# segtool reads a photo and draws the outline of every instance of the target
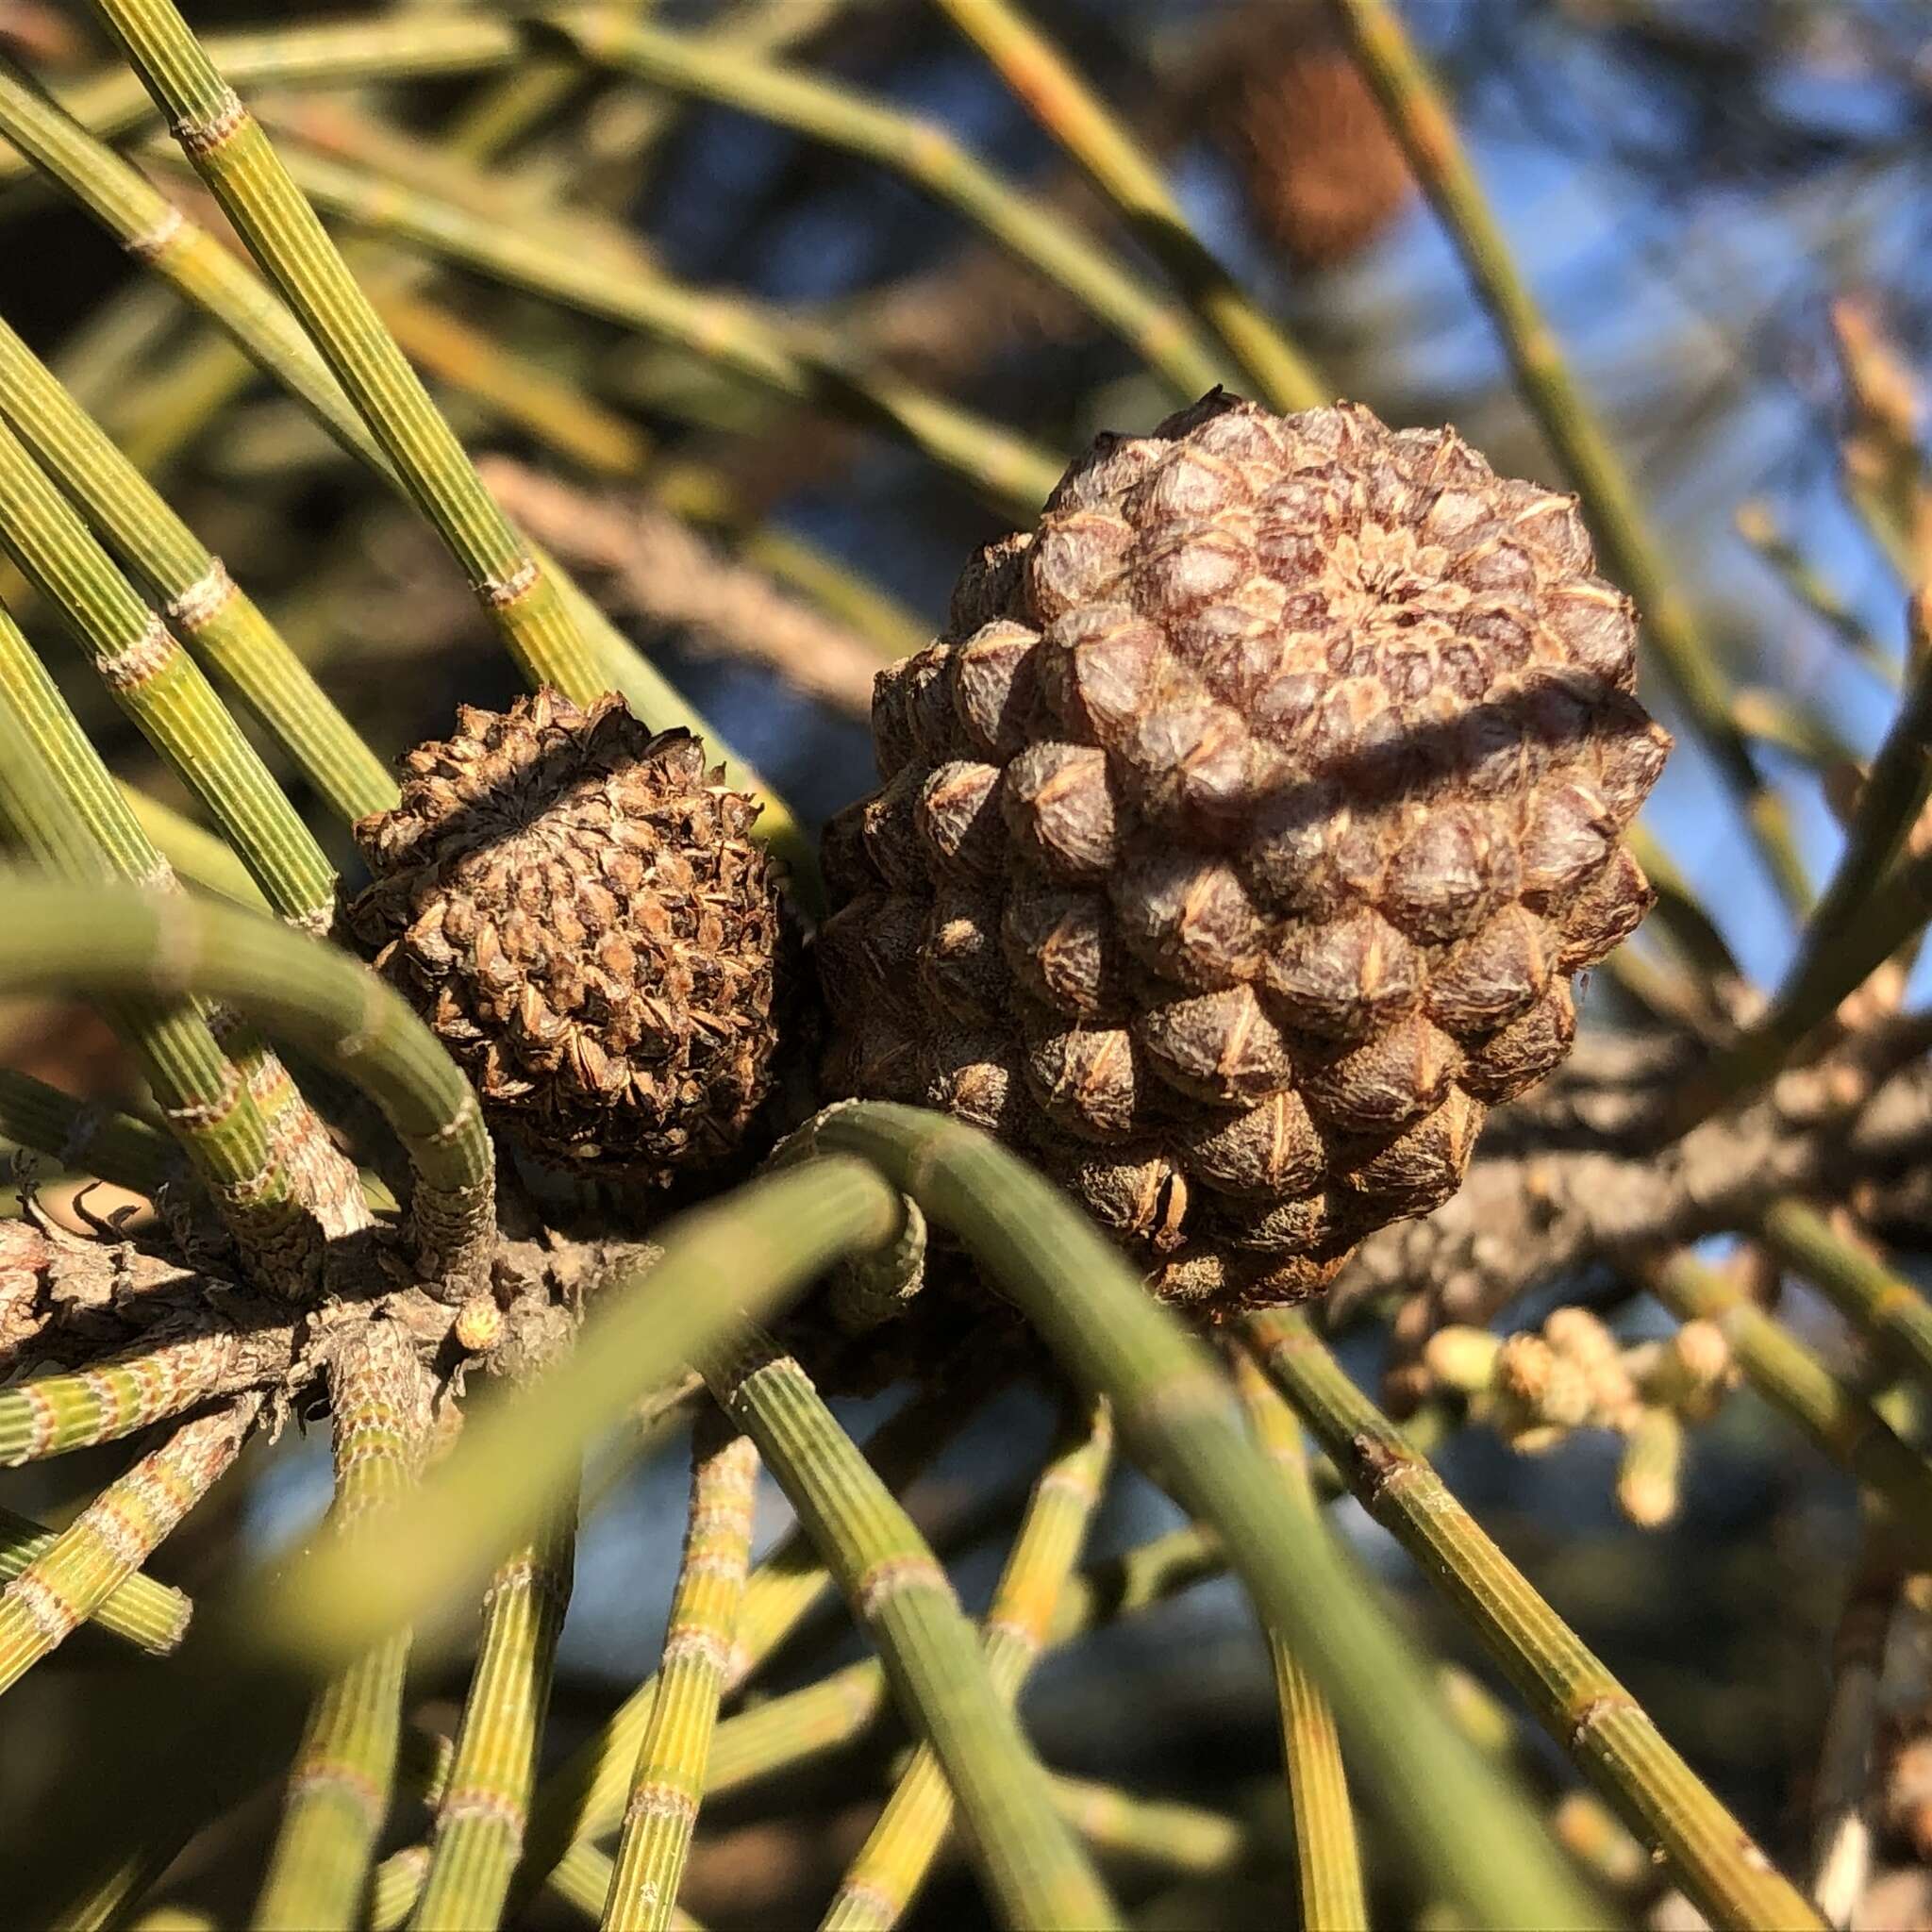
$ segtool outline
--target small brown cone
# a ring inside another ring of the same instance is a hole
[[[585,710],[546,690],[499,714],[463,706],[455,734],[406,755],[400,806],[359,822],[356,836],[375,879],[348,908],[347,922],[475,1081],[488,1119],[539,1158],[591,1176],[663,1186],[736,1158],[773,1083],[785,941],[775,868],[748,834],[759,808],[708,765],[702,743],[684,730],[651,735],[613,694]]]

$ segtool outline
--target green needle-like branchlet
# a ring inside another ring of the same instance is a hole
[[[957,25],[975,42],[1034,119],[1077,161],[1256,385],[1260,395],[1279,411],[1317,408],[1331,399],[1325,385],[1278,324],[1270,319],[1199,240],[1152,159],[1064,58],[1009,0],[939,0]]]
[[[108,690],[181,779],[205,804],[278,912],[311,931],[325,932],[334,913],[335,873],[314,840],[203,675],[157,614],[135,592],[70,505],[59,495],[19,438],[0,422],[0,540],[32,584],[44,595],[92,658]],[[0,382],[10,381],[0,353]]]
[[[1044,1646],[1061,1588],[1073,1569],[1091,1518],[1102,1496],[1112,1450],[1111,1419],[1103,1402],[1068,1435],[1035,1484],[1026,1513],[982,1625],[982,1643],[996,1693],[1010,1707]],[[849,1932],[884,1932],[902,1919],[945,1840],[955,1810],[953,1790],[933,1747],[923,1743],[902,1773],[879,1819],[840,1885],[823,1925]]]
[[[166,1657],[178,1647],[193,1612],[191,1599],[178,1590],[136,1572],[125,1576],[90,1612],[91,1623],[156,1657]],[[11,1511],[0,1508],[0,1584],[8,1583],[55,1548],[59,1534]]]
[[[149,1124],[96,1103],[78,1101],[31,1075],[0,1067],[0,1138],[55,1158],[61,1166],[150,1196],[166,1181],[183,1176],[181,1153],[168,1136]]]
[[[350,821],[394,804],[397,787],[386,769],[222,565],[13,331],[0,320],[0,405],[21,439],[135,571],[162,615],[208,672],[242,697],[341,819]]]
[[[1924,858],[1897,863],[1932,788],[1932,588],[1926,588],[1909,605],[1913,667],[1895,713],[1860,793],[1840,858],[1802,935],[1796,958],[1772,1005],[1698,1074],[1673,1112],[1672,1126],[1682,1132],[1773,1076],[1890,953],[1847,941],[1849,935],[1871,928],[1874,911],[1879,931],[1894,926],[1902,907],[1907,924],[1923,922]],[[1893,890],[1907,877],[1915,882],[1912,891]]]
[[[97,0],[97,9],[165,115],[175,141],[341,383],[425,515],[434,524],[531,684],[553,686],[585,705],[606,689],[583,640],[552,583],[485,491],[458,442],[361,291],[259,126],[216,69],[170,0]]]
[[[532,1529],[571,1477],[590,1439],[618,1423],[640,1394],[658,1385],[745,1316],[779,1306],[836,1259],[890,1240],[898,1219],[896,1195],[858,1160],[772,1175],[676,1218],[658,1232],[662,1253],[620,1269],[603,1291],[571,1357],[471,1423],[458,1447],[408,1502],[351,1549],[321,1550],[265,1590],[264,1624],[288,1652],[338,1657],[424,1613]]]
[[[704,1361],[706,1377],[722,1406],[757,1442],[764,1460],[840,1582],[858,1624],[876,1648],[908,1724],[932,1748],[958,1803],[980,1869],[1004,1920],[1015,1927],[1097,1928],[1117,1923],[1117,1912],[1092,1866],[1055,1810],[1046,1775],[996,1685],[946,1575],[902,1508],[832,1416],[797,1363],[754,1331],[727,1354]]]
[[[1362,1504],[1404,1546],[1474,1627],[1544,1726],[1646,1843],[1663,1850],[1690,1897],[1719,1925],[1740,1928],[1818,1926],[1818,1916],[1663,1738],[1640,1705],[1545,1602],[1448,1491],[1432,1467],[1354,1385],[1300,1313],[1277,1309],[1250,1317],[1246,1334],[1305,1422],[1352,1481]]]
[[[1862,1333],[1888,1348],[1900,1368],[1919,1383],[1922,1393],[1932,1397],[1932,1307],[1923,1291],[1864,1248],[1834,1230],[1822,1214],[1798,1200],[1787,1198],[1770,1204],[1752,1230],[1780,1261],[1807,1279]]]
[[[243,1339],[227,1324],[210,1324],[143,1339],[138,1349],[124,1357],[110,1357],[81,1371],[20,1381],[0,1389],[0,1467],[42,1460],[125,1437],[155,1423],[182,1414],[211,1396],[232,1392],[234,1368],[249,1359]]]
[[[968,152],[940,124],[892,108],[833,82],[777,66],[694,35],[669,33],[609,7],[570,7],[544,15],[588,56],[656,86],[745,111],[868,158],[905,176],[974,223],[1018,258],[1074,297],[1163,376],[1176,399],[1188,403],[1224,379],[1228,372],[1203,341],[1189,318],[1141,282],[1066,218],[1033,199]]]
[[[272,1151],[268,1124],[252,1083],[217,1040],[205,1014],[172,988],[158,988],[150,997],[125,997],[112,1003],[107,1016],[133,1049],[167,1121],[250,1266],[285,1291],[299,1291],[319,1259],[319,1227],[297,1194],[286,1166]],[[69,879],[93,881],[104,875],[165,890],[170,875],[44,668],[10,617],[0,609],[0,822],[29,853]],[[264,1055],[255,1058],[255,1074],[275,1074]]]
[[[483,1624],[475,1673],[466,1700],[453,1762],[437,1803],[434,1844],[408,1882],[408,1897],[423,1888],[411,1924],[420,1932],[482,1932],[498,1924],[524,1841],[557,1647],[570,1591],[575,1534],[574,1510],[558,1510],[535,1539],[516,1551],[495,1571],[485,1596]]]
[[[0,988],[119,994],[200,992],[227,1002],[260,1020],[357,1085],[380,1108],[410,1156],[416,1175],[410,1219],[426,1279],[459,1294],[487,1265],[494,1243],[493,1158],[472,1089],[436,1038],[389,986],[350,958],[258,916],[180,894],[152,895],[53,885],[12,874],[0,875]]]
[[[405,488],[387,455],[294,316],[250,267],[194,224],[116,153],[103,145],[13,72],[0,57],[0,132],[122,242],[128,252],[163,278],[240,347],[263,373],[291,394],[341,447],[392,487]],[[532,546],[597,658],[598,690],[616,689],[656,728],[681,722],[699,733],[726,766],[730,780],[758,793],[766,803],[756,834],[786,856],[797,881],[812,875],[811,849],[789,808],[645,661],[571,580],[559,564]]]
[[[815,1126],[818,1147],[869,1158],[917,1200],[930,1221],[954,1231],[1083,1385],[1110,1398],[1124,1444],[1187,1510],[1217,1529],[1266,1623],[1291,1641],[1333,1702],[1345,1737],[1361,1760],[1365,1793],[1401,1824],[1405,1847],[1432,1890],[1451,1895],[1478,1924],[1531,1928],[1602,1924],[1603,1912],[1552,1847],[1533,1808],[1462,1739],[1360,1570],[1326,1532],[1284,1536],[1280,1479],[1244,1431],[1228,1385],[1204,1349],[1149,1297],[1118,1254],[1066,1198],[982,1132],[909,1108],[867,1103],[832,1109]]]
[[[388,1807],[397,1761],[408,1632],[391,1633],[342,1668],[316,1696],[291,1772],[282,1820],[253,1921],[258,1932],[344,1932],[356,1923]],[[432,1388],[410,1338],[394,1323],[375,1321],[341,1330],[326,1364],[335,1463],[335,1495],[328,1526],[339,1546],[354,1549],[364,1527],[395,1506],[413,1485],[427,1448]]]
[[[544,233],[515,229],[421,188],[396,188],[387,177],[312,151],[291,148],[287,161],[293,180],[317,203],[369,232],[407,243],[522,289],[692,350],[707,359],[789,400],[808,402],[887,430],[956,475],[1008,513],[1031,517],[1064,468],[1053,453],[897,375],[847,364],[833,341],[764,312],[747,299],[688,287],[665,275],[621,243],[621,233],[578,213],[558,214]]]
[[[1357,58],[1502,339],[1524,398],[1576,489],[1608,572],[1635,598],[1658,666],[1744,809],[1747,827],[1791,910],[1802,915],[1810,902],[1810,889],[1783,803],[1765,782],[1734,719],[1724,673],[1641,511],[1630,478],[1526,284],[1460,142],[1449,107],[1388,0],[1339,0],[1339,11]]]
[[[658,1678],[655,1673],[619,1707],[598,1732],[542,1781],[533,1804],[522,1882],[526,1890],[544,1880],[573,1846],[611,1830],[622,1818],[637,1757],[656,1701]],[[749,1576],[738,1617],[728,1687],[736,1689],[783,1642],[831,1588],[830,1574],[802,1529],[794,1528]],[[896,1491],[912,1482],[976,1411],[982,1391],[957,1382],[946,1390],[911,1399],[877,1430],[865,1450],[883,1482]],[[727,1721],[714,1736],[707,1790],[738,1761],[726,1742],[742,1718]]]
[[[261,88],[343,87],[486,73],[510,65],[525,49],[522,32],[512,22],[482,12],[445,13],[424,8],[379,18],[277,23],[266,30],[209,36],[205,43],[216,66],[237,83]],[[151,121],[155,105],[137,77],[123,69],[60,92],[60,106],[95,137],[109,142]],[[0,185],[17,179],[25,169],[19,158],[0,150]]]
[[[1645,1272],[1645,1282],[1680,1320],[1707,1319],[1723,1329],[1740,1369],[1757,1392],[1793,1422],[1825,1455],[1884,1502],[1895,1520],[1898,1534],[1923,1560],[1932,1560],[1932,1464],[1890,1426],[1874,1406],[1835,1375],[1815,1352],[1753,1300],[1742,1287],[1686,1253]]]
[[[1329,1932],[1366,1932],[1369,1923],[1355,1822],[1332,1707],[1289,1643],[1277,1633],[1269,1631],[1294,1827],[1294,1848],[1303,1925]],[[1280,1472],[1285,1491],[1311,1534],[1319,1523],[1299,1421],[1247,1351],[1236,1350],[1233,1359],[1236,1382],[1258,1443]]]
[[[706,1420],[695,1431],[690,1512],[682,1562],[672,1602],[652,1709],[632,1777],[601,1926],[608,1932],[659,1932],[671,1923],[700,1806],[719,1705],[728,1684],[753,1533],[758,1462],[752,1440]]]
[[[52,1543],[0,1590],[0,1692],[10,1687],[33,1663],[56,1647],[135,1574],[238,1455],[260,1405],[252,1395],[184,1424],[95,1498]]]

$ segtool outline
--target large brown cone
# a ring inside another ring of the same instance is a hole
[[[837,912],[821,934],[822,976],[834,1018],[831,1091],[937,1105],[1024,1147],[1144,1258],[1158,1292],[1217,1311],[1313,1292],[1373,1227],[1434,1208],[1459,1185],[1487,1106],[1524,1091],[1565,1058],[1575,1025],[1569,975],[1600,959],[1641,919],[1652,893],[1619,837],[1658,775],[1670,741],[1634,699],[1632,607],[1599,577],[1572,498],[1499,477],[1451,431],[1391,431],[1347,404],[1282,419],[1218,391],[1141,439],[1101,438],[1055,490],[1038,530],[987,547],[961,576],[945,635],[878,678],[873,722],[883,789],[833,822],[824,855]]]
[[[356,838],[376,878],[348,908],[348,920],[384,974],[407,993],[475,1081],[488,1118],[538,1158],[598,1177],[665,1185],[734,1157],[771,1086],[776,1044],[774,1000],[783,936],[775,869],[748,835],[759,808],[708,767],[703,743],[681,729],[652,735],[612,694],[585,710],[548,690],[519,700],[503,715],[463,706],[452,738],[415,748],[402,761],[402,803],[358,824]]]

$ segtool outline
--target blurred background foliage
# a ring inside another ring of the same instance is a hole
[[[1912,0],[1408,0],[1404,17],[1442,76],[1507,238],[1693,591],[1815,878],[1838,849],[1833,788],[1883,734],[1905,658],[1904,595],[1923,535],[1885,516],[1886,464],[1921,452],[1932,294],[1932,18]],[[780,401],[696,356],[456,268],[406,276],[365,242],[390,316],[466,441],[538,533],[584,571],[698,708],[815,824],[873,782],[861,706],[867,665],[928,635],[962,558],[1011,522],[952,475],[843,415]],[[1124,342],[893,175],[746,114],[532,60],[517,80],[549,92],[487,178],[604,208],[675,276],[772,304],[857,361],[907,373],[1064,456],[1103,428],[1145,428],[1171,402]],[[1453,422],[1505,472],[1562,483],[1458,260],[1313,9],[1256,0],[1039,0],[1035,13],[1158,154],[1199,234],[1291,325],[1331,387],[1398,425]],[[442,731],[455,702],[504,703],[514,675],[425,527],[366,483],[291,403],[209,351],[207,329],[34,182],[13,177],[0,195],[6,312],[263,603],[384,757]],[[1858,1520],[1855,1490],[1746,1391],[1698,1432],[1669,1522],[1642,1530],[1616,1508],[1617,1442],[1588,1431],[1538,1457],[1466,1427],[1437,1450],[1451,1485],[1783,1864],[1799,1868]],[[1121,1880],[1146,1926],[1283,1923],[1286,1825],[1269,1657],[1240,1592],[1212,1581],[1043,1665],[1028,1695],[1028,1724],[1054,1767],[1228,1815],[1249,1829]],[[1070,215],[1119,239],[1113,217],[940,10],[913,0],[662,0],[667,26],[758,20],[793,60],[937,121]],[[866,1832],[898,1737],[708,1809],[685,1897],[716,1926],[808,1923]],[[562,1749],[655,1663],[682,1526],[686,1457],[675,1444],[625,1478],[586,1525],[552,1713]],[[1700,744],[1684,733],[1647,819],[1753,979],[1774,984],[1792,953],[1793,928]],[[244,89],[287,149],[379,163],[392,141],[488,142],[508,84],[495,76],[301,92]],[[155,1573],[197,1591],[321,1511],[328,1459],[319,1444],[246,1464],[157,1559]],[[0,1710],[0,1840],[49,1782],[86,1775],[89,1688],[128,1663],[86,1631]],[[959,1534],[969,1604],[991,1588],[999,1545],[984,1502],[1051,1434],[1044,1403],[1005,1397],[912,1492],[924,1520]],[[1,1058],[76,1093],[125,1099],[132,1077],[108,1032],[78,1008],[0,1010]],[[0,0],[0,41],[56,86],[79,85],[108,59],[82,9]],[[1491,1684],[1490,1667],[1383,1534],[1347,1503],[1337,1509],[1435,1649]],[[176,1888],[230,1920],[274,1819],[267,1794],[183,1868]],[[179,808],[187,802],[94,684],[57,660],[64,689],[115,770]],[[1669,1332],[1658,1306],[1597,1274],[1565,1280],[1511,1322],[1601,1298],[1628,1344]],[[1823,1304],[1790,1284],[1785,1318],[1856,1386],[1883,1381],[1870,1354]],[[1178,1520],[1151,1486],[1123,1477],[1091,1542],[1104,1555]],[[33,1472],[40,1514],[58,1518],[119,1464],[99,1451]],[[979,1892],[955,1859],[917,1909],[923,1926],[976,1923]],[[1890,1840],[1903,1867],[1932,1855],[1932,1789],[1901,1796]],[[831,1623],[760,1680],[778,1692],[856,1644]],[[1640,1906],[1673,1914],[1613,1829],[1577,1814]],[[1508,1730],[1554,1803],[1574,1781],[1553,1749]],[[197,29],[273,25],[258,8],[196,4]],[[774,665],[774,595],[786,620],[826,627]],[[420,1708],[446,1723],[463,1684],[452,1667]],[[1364,1330],[1345,1357],[1373,1387],[1381,1342]],[[1588,1004],[1596,1024],[1631,1017],[1604,978]],[[1924,1885],[1900,1890],[1895,1924],[1928,1922]],[[521,358],[506,395],[478,345]],[[787,1520],[772,1492],[758,1511],[760,1548]],[[355,857],[316,810],[331,857]]]

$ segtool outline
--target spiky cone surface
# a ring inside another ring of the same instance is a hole
[[[1597,576],[1573,498],[1500,477],[1451,430],[1394,432],[1348,404],[1282,418],[1218,391],[1142,438],[1102,437],[1060,481],[1036,530],[987,546],[960,577],[945,634],[878,678],[873,723],[883,788],[833,821],[824,854],[836,908],[818,944],[832,1028],[829,1091],[942,1107],[1026,1150],[1142,1257],[1157,1292],[1215,1313],[1313,1293],[1374,1227],[1435,1208],[1459,1185],[1487,1108],[1528,1089],[1565,1058],[1575,1027],[1570,975],[1604,958],[1640,921],[1653,895],[1619,836],[1657,777],[1670,741],[1634,699],[1633,608]]]
[[[787,940],[776,867],[749,835],[759,807],[708,766],[702,742],[682,729],[652,735],[613,693],[586,709],[547,690],[497,713],[463,706],[453,736],[416,747],[402,759],[400,805],[358,823],[355,835],[375,879],[347,908],[348,922],[382,973],[407,994],[474,1079],[490,1123],[540,1160],[599,1179],[664,1186],[718,1168],[741,1153],[774,1074]]]
[[[1270,22],[1257,45],[1251,32],[1204,102],[1209,121],[1238,168],[1256,223],[1269,239],[1305,268],[1337,267],[1366,248],[1399,214],[1414,192],[1413,174],[1373,93],[1336,32],[1314,6],[1289,8],[1284,18]]]

